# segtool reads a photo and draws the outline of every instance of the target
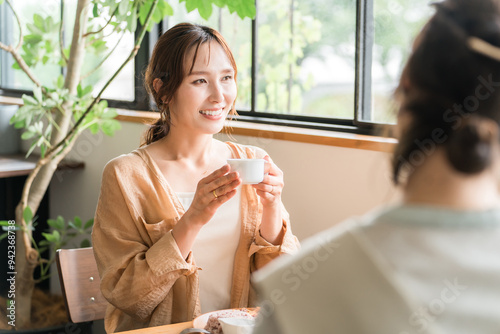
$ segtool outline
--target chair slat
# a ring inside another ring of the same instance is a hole
[[[92,248],[71,249],[58,249],[56,255],[56,259],[61,286],[68,313],[71,321],[77,323],[96,320],[104,318],[107,302],[102,295],[100,289],[100,279]]]

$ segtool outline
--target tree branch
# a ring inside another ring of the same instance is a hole
[[[6,0],[7,3],[10,7],[15,17],[18,24],[19,30],[19,40],[18,44],[15,49],[15,51],[19,50],[23,43],[23,39],[22,26],[18,15],[10,1],[11,0]]]
[[[59,43],[61,56],[65,63],[67,64],[68,62],[68,60],[65,54],[64,53],[64,42],[63,38],[64,24],[64,5],[65,1],[63,0],[61,2],[61,19],[59,31]]]
[[[45,89],[39,81],[37,80],[27,64],[26,64],[24,60],[19,54],[12,46],[8,46],[0,42],[0,49],[10,53],[19,65],[20,67],[26,74],[35,84],[36,85],[42,88],[42,93],[46,93]]]
[[[115,10],[114,10],[109,19],[104,26],[99,29],[99,30],[92,32],[88,32],[83,35],[83,37],[86,37],[93,34],[97,34],[104,30],[110,23],[112,20],[115,14],[118,9],[118,6],[116,6]]]
[[[123,31],[118,41],[113,48],[102,60],[97,66],[86,74],[82,76],[81,76],[80,80],[82,80],[86,78],[92,74],[103,65],[103,64],[113,53],[121,41],[125,34],[125,31]]]

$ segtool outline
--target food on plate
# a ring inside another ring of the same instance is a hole
[[[222,326],[218,320],[220,318],[235,318],[254,319],[257,315],[257,310],[241,309],[231,309],[229,310],[224,310],[215,312],[209,316],[206,325],[204,329],[209,331],[213,334],[223,334]]]

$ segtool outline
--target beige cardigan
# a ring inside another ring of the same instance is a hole
[[[161,325],[191,320],[200,314],[198,270],[192,253],[183,258],[171,233],[172,228],[184,213],[182,206],[155,163],[145,149],[141,148],[112,160],[104,168],[100,195],[92,235],[93,247],[101,279],[101,291],[109,303],[105,319],[105,328],[108,333]],[[259,235],[262,207],[253,187],[244,185],[242,191],[241,207],[242,217],[241,237],[235,256],[231,293],[231,307],[247,307],[255,305],[254,294],[250,284],[250,274],[283,253],[292,253],[299,248],[298,240],[291,232],[288,214],[283,206],[283,228],[285,232],[281,245],[272,245]],[[227,142],[235,158],[255,158],[254,148]]]

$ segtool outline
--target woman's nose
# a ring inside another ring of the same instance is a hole
[[[222,102],[224,99],[223,89],[220,84],[216,83],[211,86],[211,88],[210,97],[211,101],[218,102]]]

